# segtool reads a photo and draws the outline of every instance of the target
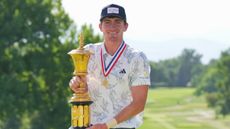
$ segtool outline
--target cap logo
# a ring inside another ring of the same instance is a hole
[[[107,8],[107,12],[108,14],[112,13],[119,14],[119,8],[112,7],[108,7],[110,8]]]

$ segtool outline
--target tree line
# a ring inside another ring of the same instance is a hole
[[[152,88],[159,87],[196,87],[196,95],[205,95],[209,106],[215,108],[217,113],[224,116],[230,113],[230,75],[229,77],[230,69],[230,47],[228,50],[226,47],[226,50],[222,52],[219,59],[211,60],[208,64],[204,65],[201,61],[202,55],[198,53],[193,49],[184,49],[180,56],[174,58],[161,61],[157,62],[150,61],[151,69],[151,80]]]
[[[61,0],[21,0],[15,1],[5,0],[1,0],[0,5],[0,96],[0,129],[61,129],[70,127],[70,107],[68,100],[72,94],[68,87],[69,80],[72,76],[73,68],[72,61],[67,53],[71,50],[78,47],[78,36],[80,31],[84,33],[86,43],[92,43],[102,41],[102,37],[98,34],[94,34],[93,29],[91,25],[82,25],[78,33],[78,28],[65,12],[61,4]],[[214,60],[207,65],[203,65],[200,60],[202,56],[192,49],[185,49],[180,56],[175,58],[156,62],[150,62],[152,71],[151,76],[152,87],[169,86],[167,87],[184,86],[190,86],[197,87],[197,94],[207,93],[207,99],[212,107],[217,107],[219,112],[226,115],[230,112],[229,105],[230,92],[229,89],[230,79],[228,75],[230,71],[230,50],[224,51],[219,60]]]
[[[181,54],[177,57],[170,59],[164,60],[157,62],[150,61],[151,69],[151,82],[154,88],[155,87],[163,86],[172,87],[179,87],[192,86],[192,81],[193,77],[194,77],[201,74],[204,69],[205,66],[202,64],[201,59],[202,55],[198,53],[193,49],[184,49]]]

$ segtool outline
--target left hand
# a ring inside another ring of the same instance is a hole
[[[87,128],[85,129],[108,129],[106,124],[96,124]]]

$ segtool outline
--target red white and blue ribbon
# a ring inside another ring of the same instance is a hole
[[[110,62],[109,62],[108,66],[106,66],[105,61],[102,54],[102,47],[100,53],[101,59],[102,71],[105,77],[107,77],[112,70],[115,65],[120,57],[124,51],[126,47],[126,45],[123,41],[122,43],[119,47],[118,49],[114,55],[114,56]]]

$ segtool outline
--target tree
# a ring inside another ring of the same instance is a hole
[[[230,75],[229,77],[230,69],[230,49],[226,50],[227,51],[222,52],[220,60],[218,62],[217,67],[219,72],[222,76],[222,78],[223,79],[219,80],[218,89],[218,106],[220,106],[220,108],[219,112],[224,115],[230,114]]]
[[[199,84],[197,88],[197,93],[200,94],[206,94],[206,98],[209,105],[216,108],[217,109],[217,113],[224,115],[230,114],[230,79],[229,75],[230,69],[230,49],[227,50],[223,52],[222,53],[220,59],[218,59],[214,61],[212,61],[209,65],[198,81],[199,81]]]
[[[86,44],[87,43],[92,43],[97,42],[102,40],[102,37],[99,35],[94,35],[94,31],[92,27],[92,25],[89,25],[85,24],[81,27],[81,31],[83,32]]]
[[[156,86],[165,86],[169,85],[165,82],[167,80],[165,75],[164,74],[164,73],[159,65],[160,64],[152,61],[150,63],[151,70],[150,77],[151,81],[151,85],[155,87]]]
[[[66,127],[68,118],[64,113],[69,113],[66,98],[68,92],[65,87],[68,82],[65,73],[69,73],[68,67],[72,67],[67,62],[63,63],[63,57],[68,56],[63,54],[73,45],[64,45],[61,39],[65,37],[67,32],[71,33],[75,33],[75,30],[72,24],[72,22],[62,9],[60,0],[55,1],[49,0],[40,0],[36,1],[32,0],[23,1],[25,0],[13,1],[3,0],[1,3],[1,8],[3,9],[0,13],[1,28],[0,33],[1,56],[0,60],[1,64],[0,72],[1,92],[0,98],[5,101],[0,102],[1,112],[1,121],[4,121],[1,128],[20,128],[22,124],[22,118],[26,112],[30,118],[31,128],[34,129],[39,128]],[[69,37],[70,41],[75,41],[73,36]],[[43,124],[32,124],[38,122]],[[51,119],[56,116],[56,119]]]
[[[202,55],[196,53],[194,49],[184,49],[181,56],[179,56],[179,64],[180,64],[178,73],[177,78],[176,84],[179,86],[184,86],[188,85],[191,81],[193,75],[198,74],[202,72],[201,69],[202,69],[201,66],[202,66],[201,59]]]
[[[217,87],[218,82],[222,77],[220,73],[219,74],[217,67],[216,69],[217,65],[217,61],[213,61],[215,60],[212,61],[208,64],[205,66],[204,65],[204,69],[202,73],[198,75],[193,77],[192,80],[192,85],[195,85],[197,87],[196,92],[197,95],[200,95],[208,93],[212,93],[217,92],[218,88]]]
[[[68,97],[72,96],[68,86],[68,82],[72,75],[73,70],[71,58],[67,54],[70,50],[77,47],[77,40],[78,34],[76,30],[76,27],[73,22],[64,11],[61,5],[61,0],[21,0],[15,1],[5,0],[1,0],[0,7],[0,67],[0,84],[1,88],[0,93],[0,129],[58,129],[67,128],[70,124],[70,108],[68,104]],[[96,35],[95,38],[91,30],[87,34],[86,41],[96,42],[101,40],[100,36]],[[81,31],[88,31],[87,27]]]

